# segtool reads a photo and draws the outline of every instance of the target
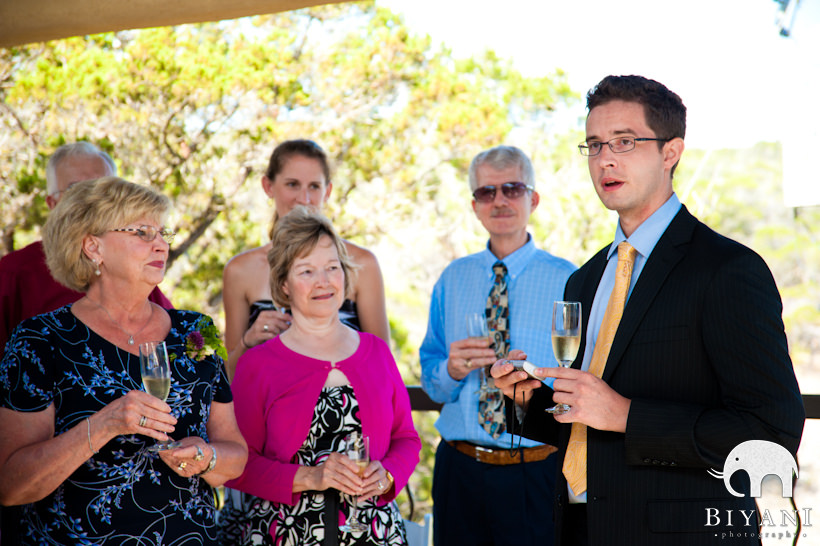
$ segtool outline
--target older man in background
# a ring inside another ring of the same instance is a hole
[[[499,146],[477,154],[469,168],[473,212],[489,234],[487,246],[480,252],[456,260],[445,269],[433,290],[427,333],[420,350],[423,388],[432,399],[445,405],[436,426],[442,437],[436,455],[433,488],[434,536],[436,546],[461,545],[552,544],[552,495],[555,479],[555,447],[524,439],[505,420],[503,398],[483,370],[514,347],[526,350],[531,360],[541,366],[557,365],[551,347],[549,320],[544,320],[544,313],[563,294],[565,283],[575,266],[536,247],[528,228],[529,218],[539,203],[531,161],[520,149],[510,146]],[[468,330],[467,315],[475,315],[478,323],[485,323],[490,337]]]
[[[80,299],[84,295],[62,285],[53,279],[46,265],[42,242],[38,240],[19,250],[13,251],[0,259],[0,358],[13,329],[23,320],[45,312],[49,312]],[[64,192],[74,183],[118,174],[112,157],[91,143],[77,142],[60,146],[49,159],[46,170],[47,192],[46,202],[50,210],[56,206]],[[170,302],[157,287],[149,299],[165,308],[173,308]]]

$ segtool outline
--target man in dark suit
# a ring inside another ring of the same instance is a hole
[[[617,211],[619,219],[614,240],[568,279],[564,299],[581,302],[583,314],[581,348],[571,369],[540,368],[536,375],[556,378],[552,391],[501,359],[491,369],[497,385],[527,411],[523,423],[524,436],[559,446],[559,473],[556,485],[556,544],[655,546],[722,544],[760,544],[754,498],[749,497],[749,482],[731,484],[746,496],[731,496],[723,482],[707,474],[709,468],[721,468],[729,452],[741,442],[754,439],[776,442],[796,454],[805,415],[787,347],[780,296],[768,267],[755,252],[712,231],[689,213],[673,192],[672,176],[684,149],[686,109],[679,97],[657,82],[638,76],[608,76],[587,94],[586,141],[579,147],[589,161],[589,171],[598,196],[608,209]],[[617,308],[618,276],[625,278],[620,315],[611,319],[609,307]],[[570,412],[555,417],[543,411],[557,402],[570,404]],[[523,351],[512,351],[509,359],[525,359]],[[634,257],[634,265],[626,266],[628,249]]]

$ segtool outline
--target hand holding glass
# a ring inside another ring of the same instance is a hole
[[[468,313],[466,317],[466,325],[469,338],[477,338],[486,340],[490,343],[489,347],[492,348],[492,340],[487,322],[486,316],[484,312]],[[488,387],[486,367],[481,365],[480,370],[480,381],[481,389],[494,391],[498,389],[494,387],[490,388]]]
[[[466,321],[468,336],[472,338],[478,338],[490,340],[490,336],[485,313],[482,312],[478,313],[468,313],[466,317]]]
[[[142,381],[146,392],[165,402],[170,392],[171,376],[170,366],[168,358],[165,341],[143,343],[139,345],[139,352]],[[147,450],[154,452],[172,449],[179,446],[179,442],[167,440],[158,442]]]
[[[353,433],[345,437],[346,455],[358,465],[358,476],[363,477],[365,471],[370,464],[369,441],[369,437],[363,436],[357,433]],[[344,532],[350,532],[355,531],[359,532],[367,530],[367,526],[358,521],[358,495],[354,497],[354,502],[351,511],[350,517],[345,524],[340,526],[339,529]]]
[[[576,358],[580,346],[581,318],[581,302],[572,302],[556,301],[553,306],[552,325],[552,331],[551,335],[554,354],[562,367],[569,367]],[[558,404],[545,410],[554,414],[564,414],[572,408],[566,404]]]

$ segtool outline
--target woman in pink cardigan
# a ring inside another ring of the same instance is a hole
[[[251,507],[251,522],[239,540],[243,543],[260,543],[283,545],[401,545],[406,544],[404,526],[394,500],[418,463],[421,443],[413,424],[407,391],[388,347],[380,338],[344,326],[337,312],[352,284],[353,269],[343,244],[327,218],[299,206],[279,221],[269,257],[274,304],[291,308],[292,325],[279,336],[247,351],[240,359],[232,386],[237,419],[250,451],[243,475],[226,485],[259,498]],[[343,438],[352,431],[369,437],[371,461],[362,478],[358,476],[355,462],[340,452]],[[354,495],[359,495],[359,520],[369,527],[365,532],[341,532],[338,525],[349,516]]]

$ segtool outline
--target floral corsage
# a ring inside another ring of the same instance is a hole
[[[200,361],[206,357],[215,354],[219,356],[224,360],[227,359],[227,352],[220,338],[219,332],[215,325],[200,319],[196,325],[199,329],[189,332],[185,339],[185,348],[187,356],[195,361]]]

